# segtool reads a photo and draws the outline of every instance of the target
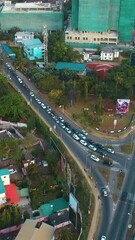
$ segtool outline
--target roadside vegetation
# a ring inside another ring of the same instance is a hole
[[[24,187],[28,187],[29,189],[32,207],[33,209],[37,209],[40,205],[56,198],[63,196],[68,200],[70,189],[70,185],[72,181],[75,192],[76,197],[79,202],[79,206],[81,211],[83,220],[82,225],[83,233],[81,239],[84,240],[86,239],[93,213],[95,204],[89,186],[78,167],[74,162],[67,152],[66,148],[63,145],[53,134],[45,124],[36,116],[32,112],[25,103],[21,96],[17,93],[9,86],[6,78],[2,75],[0,75],[0,114],[2,115],[2,119],[8,121],[20,122],[20,121],[24,122],[28,124],[28,128],[23,128],[19,130],[25,138],[21,140],[13,138],[8,138],[0,139],[0,158],[8,156],[9,160],[13,160],[14,164],[18,166],[20,170],[22,166],[22,161],[24,158],[24,154],[23,149],[29,149],[34,143],[38,139],[34,136],[40,136],[40,138],[44,139],[46,148],[45,149],[45,153],[37,148],[32,148],[32,152],[34,157],[42,156],[42,159],[46,160],[49,166],[47,175],[38,171],[37,165],[33,164],[30,165],[27,170],[28,176],[21,181],[15,181],[15,183],[19,188]],[[62,172],[60,165],[61,154],[58,149],[61,151],[66,160],[66,172]],[[54,147],[52,142],[50,146],[50,137],[58,148]],[[11,225],[14,223],[9,221],[9,224],[1,225],[2,227]],[[7,110],[9,105],[13,110]],[[89,207],[91,211],[90,216],[88,213]],[[20,222],[23,220],[21,217]],[[91,206],[89,204],[91,200]],[[11,107],[11,102],[13,104]],[[28,215],[25,213],[26,216],[24,218]],[[14,99],[16,100],[14,103]]]

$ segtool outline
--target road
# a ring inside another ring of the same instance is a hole
[[[134,150],[128,175],[127,176],[125,183],[123,187],[121,197],[119,201],[118,202],[114,217],[107,234],[109,240],[125,240],[128,227],[129,223],[130,224],[132,216],[132,212],[135,204],[135,161],[135,150]]]
[[[102,187],[106,187],[106,183],[96,166],[98,164],[90,160],[88,156],[88,149],[87,149],[81,145],[76,141],[59,126],[43,108],[39,105],[35,99],[31,97],[29,93],[18,81],[16,77],[12,72],[5,68],[6,74],[10,76],[11,79],[17,87],[19,91],[21,91],[27,100],[28,104],[33,106],[40,115],[44,118],[47,123],[51,128],[59,137],[68,148],[80,162],[84,168],[89,169],[94,178],[96,185],[101,193]],[[131,174],[128,173],[126,183],[124,187],[124,192],[128,192],[128,196],[126,200],[122,201],[120,200],[117,205],[116,212],[113,219],[113,203],[111,194],[107,197],[102,197],[103,213],[102,218],[102,222],[99,235],[107,235],[109,240],[113,239],[124,240],[125,235],[127,230],[127,226],[131,217],[133,204],[130,198],[130,204],[129,201],[129,196],[134,196],[133,186],[135,182],[135,176],[131,182]],[[123,154],[117,153],[108,155],[114,160],[114,167],[115,165],[117,170],[125,168],[131,173],[133,173],[135,169],[132,166],[133,160],[128,161],[126,156]],[[127,136],[127,138],[118,140],[108,140],[108,145],[128,143],[131,139],[131,136]],[[93,136],[89,135],[90,136],[86,137],[91,139],[98,143],[105,144],[106,140],[97,138]],[[77,126],[64,116],[63,115],[64,120],[70,124],[74,129],[81,130]],[[123,229],[121,222],[124,224],[125,228]],[[132,141],[135,137],[133,133]],[[49,104],[42,100],[46,105]],[[59,117],[63,114],[58,113]],[[120,237],[122,233],[123,234],[123,238]],[[108,192],[110,191],[108,187]]]

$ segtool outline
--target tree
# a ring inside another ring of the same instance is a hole
[[[60,101],[63,95],[63,91],[58,89],[54,89],[50,91],[52,92],[49,93],[49,96],[54,103],[60,105]]]
[[[0,75],[0,97],[2,97],[6,95],[9,91],[7,78],[1,74]]]
[[[30,214],[26,209],[23,214],[24,222],[26,219],[30,219]]]
[[[15,205],[13,208],[13,220],[15,225],[17,225],[21,223],[22,221],[22,217],[21,212],[19,206]]]
[[[58,238],[58,240],[75,240],[75,236],[74,235],[71,231],[71,229],[66,228],[62,228],[60,234]]]
[[[5,228],[11,226],[11,214],[9,210],[10,209],[5,208],[3,212],[2,213],[2,228]]]
[[[24,100],[16,93],[14,92],[12,92],[8,94],[7,95],[0,98],[0,116],[6,120],[15,121],[17,121],[21,119],[22,118],[26,117],[26,109]]]

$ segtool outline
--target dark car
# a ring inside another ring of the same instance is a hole
[[[113,165],[112,161],[105,161],[107,160],[103,161],[103,165],[112,166]]]

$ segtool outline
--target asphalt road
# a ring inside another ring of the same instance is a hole
[[[113,218],[112,219],[113,207],[113,203],[112,198],[110,193],[107,198],[101,195],[102,205],[103,203],[103,209],[102,222],[99,235],[107,235],[109,240],[124,240],[126,233],[128,224],[131,218],[132,210],[134,202],[134,195],[135,191],[134,190],[135,176],[134,171],[135,173],[135,167],[132,159],[128,159],[124,154],[114,153],[116,154],[108,154],[113,159],[117,169],[125,168],[129,170],[130,174],[128,174],[125,185],[123,191],[127,193],[127,196],[125,200],[122,200],[125,193],[122,195],[122,199],[119,201]],[[97,169],[96,165],[98,164],[89,159],[88,154],[88,149],[84,147],[76,141],[59,126],[43,108],[39,105],[35,99],[31,97],[29,93],[18,81],[15,75],[5,67],[5,71],[7,75],[9,75],[11,79],[17,87],[19,91],[20,91],[24,94],[28,101],[28,104],[31,104],[44,119],[51,128],[60,138],[68,148],[81,163],[83,167],[89,169],[94,178],[96,185],[101,193],[103,187],[106,187],[106,183],[104,179],[100,173]],[[131,136],[128,136],[127,138],[120,140],[113,141],[109,140],[107,142],[107,145],[128,143],[131,139]],[[107,140],[104,140],[90,135],[87,137],[98,143],[105,144]],[[63,116],[64,120],[65,120],[74,128],[81,130],[77,126],[68,119]],[[135,138],[133,134],[132,140]],[[62,114],[58,113],[59,117]],[[42,100],[42,102],[48,103]],[[109,188],[107,192],[109,193]],[[135,153],[133,158],[134,160]],[[134,177],[130,177],[134,175]]]
[[[130,166],[129,173],[125,181],[125,183],[123,187],[120,200],[118,202],[114,217],[107,234],[109,240],[124,240],[126,237],[128,226],[130,224],[132,216],[132,212],[134,207],[135,201],[135,159],[135,149],[133,155]]]

